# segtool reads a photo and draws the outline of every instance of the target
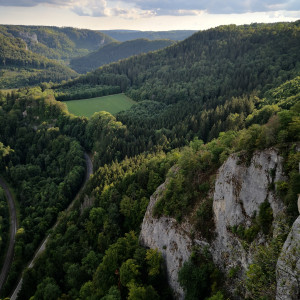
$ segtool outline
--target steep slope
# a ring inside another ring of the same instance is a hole
[[[20,38],[8,37],[0,33],[0,70],[1,74],[0,81],[0,88],[13,88],[36,84],[37,83],[48,81],[58,82],[62,80],[65,80],[76,77],[77,73],[66,66],[54,60],[47,59],[41,55],[34,53],[28,49],[26,43],[22,40]]]
[[[34,52],[53,59],[66,59],[86,54],[97,49],[101,46],[105,45],[114,41],[115,40],[100,32],[90,30],[67,27],[59,28],[60,27],[38,26],[30,26],[0,25],[0,33],[8,37],[13,37],[22,39],[30,50]]]
[[[65,218],[49,240],[49,245],[32,270],[27,270],[24,276],[24,285],[21,291],[21,298],[46,297],[47,286],[52,286],[56,298],[64,294],[72,298],[87,299],[115,298],[142,299],[157,298],[170,299],[170,294],[165,294],[164,276],[161,257],[165,258],[168,279],[178,298],[186,294],[186,299],[216,299],[245,299],[245,294],[251,300],[263,298],[267,295],[270,300],[276,297],[276,264],[290,227],[299,215],[295,208],[300,190],[299,157],[300,126],[299,100],[290,98],[298,94],[300,85],[294,81],[283,85],[286,90],[279,88],[269,92],[278,95],[278,99],[263,99],[251,118],[264,125],[250,123],[247,128],[239,131],[228,131],[205,145],[196,139],[183,149],[170,151],[166,154],[158,152],[152,155],[143,154],[117,162],[110,149],[118,149],[119,155],[135,145],[139,145],[138,139],[131,138],[126,127],[110,114],[102,112],[94,115],[87,123],[85,139],[90,145],[94,143],[103,145],[111,156],[106,160],[114,163],[103,164],[94,174],[71,214]],[[59,127],[75,136],[79,126],[69,126],[65,120],[60,120]],[[145,249],[137,245],[137,236],[141,231],[140,240],[152,249]],[[268,101],[277,108],[270,115]],[[116,143],[119,136],[125,137],[121,146]],[[93,150],[95,162],[97,155],[102,157],[102,153]],[[279,96],[278,92],[289,96],[285,99]]]
[[[151,40],[164,39],[168,39],[176,41],[183,40],[187,38],[197,31],[195,30],[185,30],[163,31],[147,31],[125,30],[102,30],[101,32],[106,34],[115,39],[121,42],[138,39],[143,38],[145,38]]]
[[[169,104],[184,101],[203,103],[210,102],[224,102],[227,97],[237,96],[257,90],[263,92],[284,82],[298,75],[299,69],[300,35],[299,31],[300,21],[292,23],[258,24],[240,26],[230,25],[199,32],[186,40],[161,51],[127,59],[119,63],[110,64],[76,80],[73,84],[83,83],[112,84],[114,79],[109,76],[113,74],[120,77],[119,86],[123,81],[123,77],[127,80],[126,84],[122,84],[122,90],[127,92],[134,100],[154,100]]]
[[[156,40],[152,41],[145,39],[139,39],[135,40],[122,43],[112,43],[108,45],[104,46],[95,52],[91,53],[86,56],[72,59],[70,62],[70,67],[79,73],[85,73],[106,64],[113,62],[135,55],[152,51],[158,50],[174,44],[174,41],[168,40]]]

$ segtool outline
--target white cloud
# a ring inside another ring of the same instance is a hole
[[[197,15],[206,12],[210,14],[237,14],[253,12],[291,11],[300,11],[300,0],[294,0],[220,0],[149,0],[81,0],[83,1],[75,0],[0,0],[0,6],[36,6],[42,4],[48,4],[54,6],[62,6],[67,7],[79,16],[90,16],[94,17],[109,16],[119,16],[125,18],[137,18],[157,15],[164,16],[170,16]]]

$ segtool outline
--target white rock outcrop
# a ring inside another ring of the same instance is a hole
[[[276,300],[300,300],[300,215],[294,223],[290,232],[286,240],[282,249],[281,254],[278,260],[277,265],[276,271],[277,281],[277,289]]]
[[[251,225],[251,218],[259,211],[259,207],[264,201],[268,201],[272,208],[274,217],[283,211],[284,207],[281,201],[270,187],[274,182],[285,179],[283,175],[282,164],[282,159],[274,149],[271,149],[263,151],[257,152],[253,155],[249,166],[242,165],[237,155],[231,155],[219,170],[217,176],[215,185],[213,207],[216,229],[216,238],[212,245],[212,249],[214,261],[224,270],[238,264],[246,269],[251,261],[251,255],[245,251],[240,242],[230,231],[230,227],[235,226],[242,225],[247,227]]]
[[[226,273],[228,272],[231,267],[240,266],[243,274],[251,261],[251,250],[245,250],[241,243],[240,239],[231,232],[231,227],[241,225],[245,227],[251,226],[251,219],[259,210],[259,206],[265,201],[269,202],[273,210],[274,218],[284,210],[284,206],[274,191],[274,182],[285,180],[282,167],[282,159],[274,148],[263,151],[257,151],[253,156],[248,166],[240,162],[238,155],[231,155],[218,171],[213,192],[213,208],[216,231],[215,239],[209,245],[215,263]],[[142,245],[159,250],[165,259],[169,283],[174,292],[175,299],[184,299],[184,293],[178,282],[178,272],[183,263],[188,260],[191,253],[191,248],[193,244],[208,244],[203,241],[191,239],[190,234],[192,228],[187,222],[183,224],[178,224],[175,219],[167,217],[155,218],[152,213],[153,208],[160,195],[166,187],[164,183],[157,190],[150,199],[150,202],[142,224],[140,239]],[[261,236],[257,236],[259,241]]]
[[[168,217],[161,217],[157,219],[152,215],[153,208],[166,184],[162,184],[151,197],[146,213],[143,220],[140,236],[140,241],[143,246],[158,250],[162,253],[166,266],[169,284],[173,290],[175,299],[184,299],[184,292],[178,282],[178,272],[184,262],[188,260],[191,253],[192,241],[189,236],[190,229],[188,224],[181,224],[179,225],[175,219]]]

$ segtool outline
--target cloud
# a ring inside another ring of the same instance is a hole
[[[0,0],[0,6],[19,6],[30,7],[45,4],[67,7],[79,16],[90,16],[94,17],[111,16],[119,16],[125,18],[134,18],[158,15],[197,15],[205,12],[213,14],[236,14],[254,12],[292,11],[300,11],[300,0],[222,0],[136,0]]]
[[[180,0],[130,0],[126,1],[133,4],[137,7],[143,10],[153,10],[160,14],[172,14],[173,11],[176,15],[178,11],[205,11],[209,13],[219,14],[221,13],[225,14],[236,13],[259,12],[273,11],[280,10],[299,10],[300,8],[299,0],[227,0]]]
[[[73,1],[55,0],[0,0],[0,6],[14,6],[27,7],[31,7],[36,6],[40,4],[46,4],[61,5],[65,5],[66,2],[71,2]]]

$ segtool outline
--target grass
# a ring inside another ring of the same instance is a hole
[[[75,115],[79,116],[83,116],[90,117],[96,112],[102,111],[106,111],[114,115],[115,114],[121,111],[126,110],[136,103],[136,102],[131,99],[123,94],[116,94],[107,96],[94,98],[79,100],[72,100],[64,102],[67,106],[69,112]]]

